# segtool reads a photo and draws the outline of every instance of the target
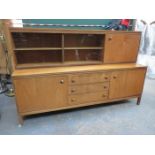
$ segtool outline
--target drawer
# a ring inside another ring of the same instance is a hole
[[[69,98],[69,104],[72,105],[87,103],[96,102],[100,101],[101,102],[107,99],[108,99],[108,91],[104,91],[104,92],[88,93],[84,94],[70,95]]]
[[[109,82],[104,82],[102,83],[89,84],[81,85],[74,85],[69,87],[69,94],[80,94],[85,93],[98,92],[106,90],[110,89],[109,88]]]
[[[82,74],[70,75],[69,78],[69,84],[73,85],[76,84],[81,84],[94,83],[101,82],[105,82],[110,80],[110,74],[108,73],[90,73],[86,74]]]

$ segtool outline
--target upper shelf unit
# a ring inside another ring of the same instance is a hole
[[[78,30],[56,29],[34,28],[9,28],[9,36],[11,40],[10,44],[11,46],[10,51],[12,51],[14,57],[13,61],[15,68],[29,68],[40,67],[59,66],[84,65],[99,64],[122,63],[135,63],[137,59],[138,52],[140,43],[141,33],[139,32],[114,31],[94,30]]]
[[[16,32],[12,32],[11,35],[12,35],[14,47],[13,50],[16,60],[16,67],[19,68],[39,67],[43,66],[44,67],[52,66],[71,65],[76,65],[97,64],[101,64],[103,60],[102,57],[103,52],[104,48],[104,35],[98,34],[65,34],[59,33],[61,34],[47,33],[34,33]]]

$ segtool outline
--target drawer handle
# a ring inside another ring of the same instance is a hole
[[[103,98],[107,96],[105,95],[104,93],[102,96]]]
[[[103,78],[106,80],[109,78],[107,77]]]
[[[117,76],[113,76],[113,79],[117,79]]]
[[[109,37],[108,40],[111,41],[112,39],[112,37]]]
[[[73,93],[77,90],[74,89],[72,89],[71,92]]]
[[[75,80],[71,80],[72,83],[75,83]]]
[[[60,80],[60,83],[63,84],[64,84],[64,80]]]
[[[76,99],[72,98],[71,100],[72,102],[76,101]]]
[[[104,89],[108,88],[106,87],[108,86],[104,86]]]

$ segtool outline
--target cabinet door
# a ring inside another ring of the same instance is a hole
[[[22,78],[14,80],[15,91],[16,93],[16,98],[19,111],[20,112],[22,113],[34,111],[40,111],[40,110],[44,111],[48,111],[48,109],[63,107],[67,105],[67,91],[68,93],[67,84],[67,77],[63,76],[43,76],[41,77],[36,77]]]
[[[107,63],[111,63],[128,62],[134,62],[136,61],[139,48],[140,40],[140,33],[119,33],[117,34],[107,34],[106,36],[105,45],[104,62]]]
[[[143,85],[144,82],[146,69],[145,68],[143,69],[136,69],[130,70],[118,71],[114,71],[111,75],[110,88],[109,97],[110,99],[119,98],[134,96],[139,95],[142,93]]]

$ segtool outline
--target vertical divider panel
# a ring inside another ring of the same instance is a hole
[[[63,64],[65,60],[64,59],[64,34],[62,34],[62,62]]]

